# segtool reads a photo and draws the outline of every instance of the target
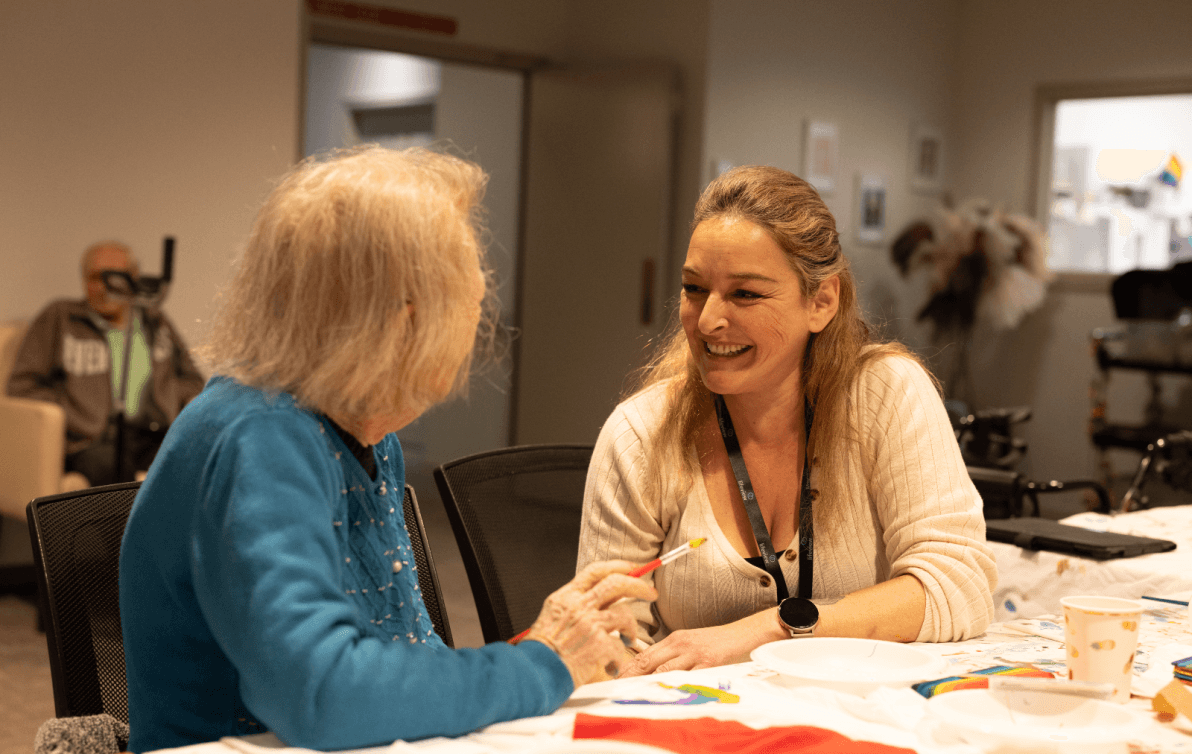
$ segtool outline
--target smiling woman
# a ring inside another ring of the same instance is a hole
[[[764,642],[799,636],[869,637],[899,641],[949,641],[978,635],[991,618],[995,567],[985,543],[981,501],[967,475],[935,382],[901,344],[876,342],[859,310],[853,276],[840,247],[834,219],[810,184],[787,172],[762,166],[730,170],[708,186],[698,203],[682,278],[681,329],[670,337],[634,393],[612,413],[599,438],[587,482],[579,565],[610,557],[646,560],[686,539],[707,535],[710,544],[677,565],[654,572],[659,601],[636,607],[639,622],[655,643],[636,657],[627,674],[707,666],[740,660]]]

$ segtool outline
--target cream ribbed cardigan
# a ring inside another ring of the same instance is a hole
[[[839,525],[815,533],[814,598],[836,598],[903,574],[913,574],[926,588],[926,608],[919,641],[959,641],[982,633],[993,614],[991,592],[997,581],[995,562],[986,543],[981,499],[968,476],[942,402],[927,373],[915,362],[902,356],[887,356],[870,363],[859,378],[850,399],[861,440],[849,453],[848,499],[828,502]],[[685,499],[649,500],[643,499],[645,450],[664,410],[663,385],[655,385],[619,405],[601,430],[587,478],[577,566],[611,558],[646,562],[692,538],[707,536],[709,541],[694,552],[652,574],[660,597],[652,607],[640,602],[635,609],[645,633],[657,641],[675,630],[726,624],[777,604],[775,587],[764,570],[750,565],[732,548],[714,518],[702,476],[698,475]],[[788,588],[795,594],[799,564],[793,548],[781,561]]]

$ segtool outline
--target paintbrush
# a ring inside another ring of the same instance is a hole
[[[702,537],[693,539],[663,555],[629,572],[628,576],[636,578],[646,575],[661,566],[670,563],[695,549],[705,542],[707,539]]]
[[[630,571],[627,575],[634,578],[639,578],[655,570],[661,566],[670,563],[695,549],[705,542],[705,537],[693,539],[653,560]],[[526,629],[509,640],[509,644],[517,644],[529,633],[530,629]]]
[[[1179,600],[1143,595],[1142,594],[1141,599],[1156,601],[1187,607],[1189,606],[1189,602]]]

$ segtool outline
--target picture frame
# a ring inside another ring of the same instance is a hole
[[[835,188],[838,168],[839,134],[836,124],[830,122],[810,120],[806,122],[803,149],[802,177],[822,194],[832,192]]]
[[[869,244],[880,244],[884,242],[887,216],[887,189],[885,177],[877,174],[859,174],[857,178],[856,208],[857,237],[859,242]]]
[[[943,189],[944,161],[945,157],[943,135],[940,129],[931,125],[922,123],[914,123],[911,128],[909,166],[909,182],[912,189],[919,192],[928,193],[938,192]]]

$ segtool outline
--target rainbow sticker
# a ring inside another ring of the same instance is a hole
[[[1159,176],[1161,183],[1177,188],[1182,178],[1182,165],[1177,156],[1173,153],[1170,157]]]

